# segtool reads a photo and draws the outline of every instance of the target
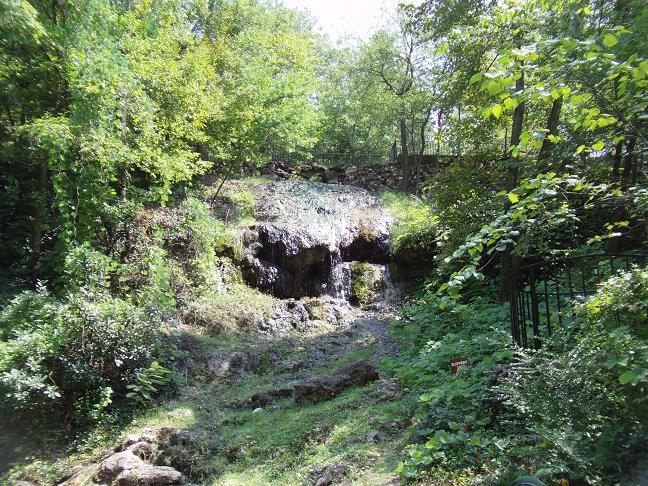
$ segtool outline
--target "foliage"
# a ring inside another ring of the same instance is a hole
[[[144,311],[123,300],[87,291],[72,293],[60,300],[44,290],[37,292],[28,291],[16,296],[0,315],[0,326],[2,333],[0,371],[3,393],[3,406],[25,411],[45,412],[54,411],[56,416],[69,422],[79,423],[99,417],[112,401],[125,395],[127,386],[140,368],[151,366],[163,340],[158,322],[151,322]]]
[[[410,352],[385,364],[403,384],[420,395],[416,416],[417,431],[427,439],[410,447],[407,458],[398,469],[403,478],[457,479],[465,474],[488,481],[504,480],[531,471],[540,477],[563,478],[595,484],[611,481],[644,447],[648,417],[644,411],[648,371],[648,350],[644,335],[645,317],[646,268],[636,268],[630,272],[620,274],[601,284],[598,292],[578,307],[576,324],[567,334],[545,342],[540,352],[513,348],[508,335],[507,308],[474,297],[468,304],[440,302],[436,294],[424,293],[404,309],[404,318],[395,324],[394,333],[408,345]],[[452,375],[449,369],[450,359],[465,356],[470,364]],[[486,286],[480,293],[489,293]]]
[[[547,343],[541,352],[519,352],[518,363],[500,390],[505,404],[515,413],[515,417],[527,431],[530,443],[536,443],[536,460],[550,464],[556,470],[570,471],[571,476],[581,476],[589,483],[609,482],[618,471],[619,466],[631,460],[640,448],[645,447],[645,437],[648,420],[646,412],[646,390],[648,386],[648,344],[645,338],[647,273],[645,268],[619,275],[602,284],[599,291],[578,309],[578,325],[571,340]],[[617,324],[617,309],[620,324]]]
[[[441,168],[425,189],[425,195],[434,211],[434,215],[438,220],[438,254],[435,258],[437,262],[442,262],[449,256],[472,234],[478,232],[481,227],[494,219],[504,206],[502,198],[497,195],[499,191],[501,179],[494,169],[494,163],[476,158],[467,160]]]
[[[633,199],[634,187],[625,193],[617,188],[604,184],[593,184],[582,178],[570,175],[558,176],[554,173],[547,173],[521,182],[520,186],[508,194],[501,192],[498,196],[507,196],[511,204],[509,209],[484,226],[476,233],[470,236],[445,260],[446,264],[459,261],[463,266],[451,275],[450,280],[439,288],[439,292],[445,292],[453,298],[457,297],[466,280],[473,277],[482,277],[479,268],[483,256],[511,251],[521,256],[539,256],[559,253],[562,241],[568,241],[569,247],[623,236],[618,230],[630,226],[627,220],[614,221],[616,214],[608,214],[607,218],[600,218],[600,214],[594,213],[594,225],[587,227],[588,215],[607,206],[614,206],[616,200],[629,204]],[[641,215],[640,220],[644,219],[646,215]]]
[[[384,193],[383,198],[388,209],[396,219],[396,224],[391,228],[390,232],[393,240],[392,245],[392,252],[397,260],[419,262],[431,261],[432,255],[436,254],[440,239],[439,220],[430,204],[421,198],[401,196],[391,193]]]
[[[648,330],[645,325],[648,320],[648,270],[644,268],[638,268],[630,272],[623,272],[612,277],[601,285],[597,294],[586,301],[580,311],[590,323],[609,330],[617,326],[619,321],[626,326],[632,335],[642,340],[648,340]]]
[[[139,1],[122,4],[104,0],[67,2],[63,4],[5,0],[0,11],[0,49],[2,89],[0,96],[0,143],[3,197],[0,201],[0,217],[10,230],[0,241],[7,251],[7,263],[20,262],[19,277],[31,272],[32,280],[51,278],[64,259],[68,249],[79,244],[97,244],[110,237],[106,221],[123,202],[169,204],[175,191],[212,167],[224,176],[237,175],[250,164],[257,166],[266,162],[273,151],[301,151],[313,145],[319,117],[311,101],[315,85],[315,44],[308,22],[298,13],[279,6],[250,0],[213,2]],[[29,214],[33,219],[21,222],[14,214]]]
[[[152,400],[154,396],[166,387],[170,386],[171,380],[171,371],[158,363],[157,361],[153,361],[149,367],[136,372],[134,382],[127,385],[127,389],[132,390],[126,394],[126,397],[141,403]]]
[[[510,440],[498,426],[497,405],[489,391],[492,375],[495,369],[511,360],[513,353],[507,344],[508,338],[505,332],[507,309],[481,300],[468,304],[453,304],[440,311],[435,294],[425,293],[404,309],[404,318],[394,325],[394,335],[404,341],[410,351],[400,358],[387,362],[387,366],[405,386],[418,393],[418,404],[415,416],[418,434],[426,438],[425,442],[408,447],[408,459],[397,469],[405,479],[430,474],[437,478],[458,478],[469,468],[484,475],[501,473],[510,463],[508,456]],[[469,364],[453,375],[450,370],[450,360],[459,357],[467,357]]]

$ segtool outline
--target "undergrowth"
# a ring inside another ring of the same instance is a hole
[[[610,484],[617,481],[647,447],[648,417],[645,412],[648,387],[648,344],[645,337],[647,314],[648,271],[643,267],[611,278],[601,285],[598,292],[577,308],[576,324],[552,340],[546,339],[540,352],[513,347],[509,335],[508,306],[491,303],[483,295],[463,302],[441,300],[434,293],[424,292],[403,311],[403,318],[394,325],[394,333],[410,351],[386,364],[402,384],[419,395],[415,413],[417,432],[424,439],[407,447],[407,458],[398,468],[404,481],[428,481],[508,484],[519,476],[534,476],[536,481],[568,481],[572,484]],[[450,368],[451,358],[468,358],[469,364],[452,374]]]

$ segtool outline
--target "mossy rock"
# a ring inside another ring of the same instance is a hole
[[[376,266],[368,263],[360,262],[354,262],[351,266],[351,279],[352,283],[351,287],[352,293],[352,297],[355,303],[364,308],[375,301],[378,294],[384,290],[386,286],[383,273],[376,271]]]

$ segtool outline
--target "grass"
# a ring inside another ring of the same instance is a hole
[[[418,197],[411,195],[387,191],[386,191],[381,194],[384,206],[391,216],[398,221],[402,221],[410,219],[413,211],[427,205]]]
[[[254,330],[255,323],[269,313],[277,301],[274,297],[263,293],[244,284],[230,284],[226,290],[219,292],[209,292],[188,304],[186,322],[202,327],[214,334],[224,333],[237,333]]]
[[[280,410],[265,410],[256,414],[249,411],[235,412],[243,423],[227,427],[222,430],[222,439],[240,453],[232,464],[222,461],[223,473],[216,476],[211,484],[299,484],[306,480],[311,469],[319,464],[345,463],[350,464],[351,473],[356,473],[365,467],[369,468],[373,477],[390,478],[398,460],[393,451],[399,449],[389,440],[382,442],[367,442],[367,433],[379,428],[389,427],[399,412],[393,403],[371,403],[378,385],[374,384],[369,386],[350,390],[333,400],[309,406],[299,406],[286,399],[279,404]]]
[[[241,382],[227,386],[207,386],[191,400],[197,427],[218,429],[219,450],[204,466],[205,478],[211,478],[207,484],[222,485],[279,484],[300,484],[308,478],[309,471],[319,464],[347,463],[353,476],[363,471],[363,477],[370,478],[366,485],[391,478],[399,460],[398,452],[404,447],[401,425],[405,418],[398,404],[393,401],[383,399],[380,382],[351,389],[332,400],[310,405],[298,405],[290,398],[278,400],[257,412],[235,405],[256,393],[284,386],[297,376],[293,373],[282,373],[275,369],[269,369],[262,375],[248,374]],[[373,344],[354,350],[307,373],[326,373],[357,360],[369,358],[375,351]],[[288,360],[301,357],[304,351],[287,343],[283,347],[275,344],[273,351]],[[367,432],[379,431],[384,439],[379,442],[367,441]]]
[[[316,466],[343,463],[348,465],[348,473],[356,484],[380,484],[392,479],[407,440],[408,416],[394,397],[386,398],[382,382],[376,382],[363,387],[349,389],[334,399],[310,405],[298,405],[290,398],[277,400],[256,413],[242,405],[253,394],[285,386],[292,381],[317,373],[328,373],[357,360],[370,358],[376,351],[373,343],[357,342],[350,352],[340,355],[323,365],[306,371],[290,372],[269,364],[261,367],[260,374],[249,373],[240,381],[233,383],[216,383],[201,375],[194,377],[178,397],[135,415],[129,420],[108,420],[76,443],[73,448],[56,452],[43,450],[39,460],[29,459],[29,464],[15,468],[16,477],[28,477],[46,484],[51,484],[73,465],[98,460],[122,437],[132,434],[146,426],[167,425],[183,429],[200,429],[214,436],[217,444],[216,450],[196,460],[192,481],[198,484],[229,485],[273,485],[300,484],[309,480],[309,475]],[[254,344],[262,354],[281,356],[281,363],[305,357],[306,350],[291,340],[281,341],[254,342],[248,337],[196,335],[192,337],[209,353],[230,349],[247,349]],[[381,439],[377,441],[368,440],[367,433],[377,430]]]

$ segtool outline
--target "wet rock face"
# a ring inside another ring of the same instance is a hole
[[[242,273],[248,284],[281,298],[296,298],[326,295],[347,299],[344,267],[345,262],[358,261],[385,266],[390,260],[389,228],[394,221],[383,210],[379,199],[367,191],[352,187],[301,181],[283,181],[260,186],[257,198],[260,203],[257,209],[256,217],[260,224],[246,229],[241,238],[244,255],[242,259]]]

